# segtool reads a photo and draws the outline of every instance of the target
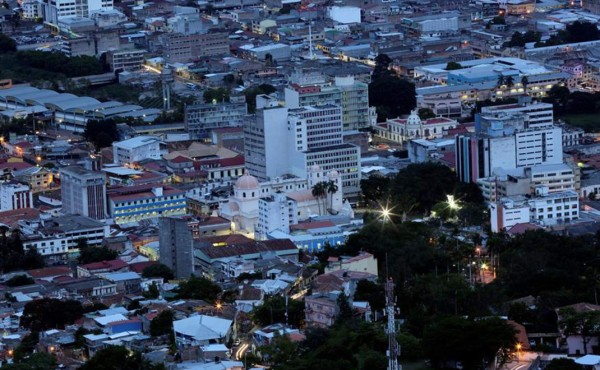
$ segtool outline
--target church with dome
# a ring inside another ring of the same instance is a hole
[[[385,122],[379,123],[374,127],[375,131],[375,135],[397,143],[404,143],[414,139],[433,139],[443,137],[447,131],[458,126],[458,121],[444,117],[430,118],[422,121],[415,108],[408,117],[404,119],[397,118],[395,119],[389,119]]]
[[[309,167],[307,178],[301,178],[291,175],[284,176],[267,182],[259,182],[257,178],[247,173],[237,179],[233,187],[233,194],[227,203],[221,205],[219,212],[220,216],[231,221],[233,231],[252,237],[260,238],[259,234],[263,234],[274,227],[282,227],[289,226],[314,217],[352,213],[352,210],[348,203],[343,201],[342,180],[338,172],[334,170],[326,173],[317,165]],[[313,187],[321,182],[324,186],[322,194],[313,194]],[[275,226],[271,216],[278,213],[277,222],[283,224]]]

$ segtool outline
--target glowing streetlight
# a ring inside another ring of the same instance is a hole
[[[222,309],[222,304],[219,302],[216,303],[216,307],[218,310]]]
[[[453,195],[447,195],[447,203],[449,208],[453,210],[458,210],[461,208],[457,201],[455,199]]]
[[[522,347],[521,343],[517,343],[516,345],[517,353],[517,360],[519,363],[520,359],[520,352]]]
[[[384,221],[389,221],[390,219],[391,212],[390,211],[388,208],[384,208],[383,210],[382,208],[381,214]]]

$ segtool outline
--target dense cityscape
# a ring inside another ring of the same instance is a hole
[[[2,0],[0,18],[0,368],[10,370],[248,370],[600,370],[600,0]]]

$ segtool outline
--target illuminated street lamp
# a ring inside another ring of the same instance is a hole
[[[459,210],[461,207],[457,201],[455,199],[453,195],[447,195],[447,201],[448,207],[452,210]]]
[[[385,222],[390,220],[391,213],[389,209],[388,208],[384,208],[383,210],[382,208],[381,214],[384,221]]]
[[[519,363],[520,359],[520,352],[522,347],[521,343],[517,343],[516,345],[517,353],[517,360]]]

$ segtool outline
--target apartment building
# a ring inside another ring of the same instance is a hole
[[[196,61],[202,58],[228,54],[229,52],[229,45],[228,32],[215,32],[191,34],[171,33],[164,34],[160,36],[163,46],[163,54],[166,60],[170,63],[177,63],[175,62],[186,63]]]
[[[161,184],[150,185],[130,186],[119,187],[107,190],[109,215],[114,219],[115,223],[120,224],[165,216],[173,216],[187,214],[185,191],[169,186],[165,186]]]
[[[186,131],[190,134],[190,138],[195,139],[208,139],[212,130],[217,128],[242,126],[244,119],[248,113],[246,102],[215,102],[217,101],[204,104],[196,104],[185,106],[185,125]]]
[[[106,177],[103,173],[90,171],[80,166],[68,166],[62,168],[60,172],[61,182],[61,191],[62,209],[65,214],[88,216],[94,219],[104,219],[106,215]]]

